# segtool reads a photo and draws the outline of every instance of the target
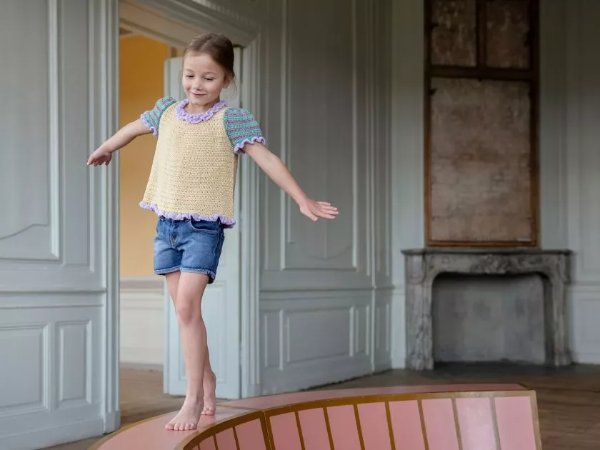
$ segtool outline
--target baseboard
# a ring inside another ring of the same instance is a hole
[[[400,356],[401,355],[395,355],[392,357],[391,364],[391,368],[394,369],[402,369],[406,368],[406,364],[405,357],[404,355]]]
[[[572,357],[574,362],[585,364],[600,364],[600,328],[597,324],[600,313],[600,285],[573,284],[570,288],[569,315],[569,323],[570,345]]]
[[[374,365],[374,373],[379,372],[391,369],[392,367],[392,362],[390,358],[386,358],[379,361],[376,361]]]
[[[10,435],[0,436],[0,448],[4,449],[19,450],[33,450],[94,437],[102,437],[104,430],[104,420],[98,418],[59,426],[40,429],[33,431],[28,431],[16,433]]]
[[[105,434],[113,432],[120,428],[121,424],[120,410],[115,412],[111,412],[105,415],[104,428],[104,432]]]
[[[268,386],[267,390],[263,387],[262,395],[267,395],[288,392],[294,392],[299,390],[308,389],[341,382],[371,374],[370,365],[366,359],[362,363],[359,361],[348,361],[339,364],[337,368],[323,368],[313,371],[314,375],[306,375],[307,371],[304,371],[304,376],[294,376],[291,369],[264,374],[263,378],[264,382],[264,386]]]
[[[163,364],[144,363],[128,362],[120,362],[120,368],[123,369],[145,370],[150,371],[155,371],[162,372],[164,368]]]
[[[573,352],[572,351],[572,356],[573,362],[580,364],[591,364],[600,365],[600,353]]]

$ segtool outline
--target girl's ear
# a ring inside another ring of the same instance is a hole
[[[225,75],[224,88],[228,88],[232,82],[232,76],[228,74]]]

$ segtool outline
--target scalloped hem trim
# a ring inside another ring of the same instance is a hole
[[[234,150],[235,154],[244,153],[243,148],[246,144],[259,143],[265,145],[267,140],[263,137],[251,137],[253,138],[245,139],[241,142],[235,145]]]
[[[236,223],[235,219],[227,217],[221,214],[206,215],[190,213],[179,213],[161,210],[156,204],[152,204],[143,201],[138,204],[141,208],[153,211],[160,216],[175,220],[181,220],[188,219],[214,221],[220,220],[224,227],[229,228],[233,227]]]

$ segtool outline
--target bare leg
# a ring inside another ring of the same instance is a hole
[[[210,361],[208,348],[207,348],[205,364],[204,369],[203,388],[204,392],[204,406],[202,412],[203,415],[214,415],[216,408],[216,377],[210,365]]]
[[[204,406],[203,378],[207,353],[206,329],[201,314],[201,299],[209,279],[205,274],[191,273],[186,272],[182,273],[177,272],[178,275],[168,275],[167,280],[171,296],[175,291],[174,303],[180,329],[181,341],[187,379],[186,397],[179,413],[164,427],[168,430],[182,431],[196,429]]]
[[[214,415],[216,410],[216,376],[211,368],[208,347],[207,348],[204,370],[203,384],[204,398],[204,406],[201,414],[206,415]],[[181,272],[177,271],[166,275],[167,285],[169,293],[174,304],[176,306],[175,301],[177,294],[180,276]]]

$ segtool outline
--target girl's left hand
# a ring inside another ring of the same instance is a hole
[[[319,217],[320,218],[333,219],[338,215],[338,209],[327,202],[321,201],[316,201],[311,199],[307,199],[299,205],[301,213],[308,217],[313,221],[317,221]]]
[[[110,151],[104,149],[104,148],[100,147],[93,152],[89,157],[88,162],[87,160],[87,165],[92,166],[96,166],[104,164],[107,165],[109,164],[112,158],[112,155]]]

